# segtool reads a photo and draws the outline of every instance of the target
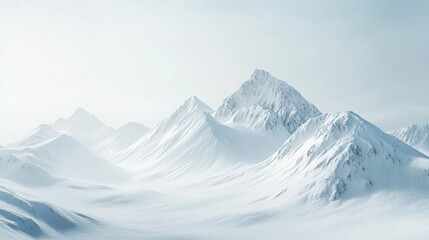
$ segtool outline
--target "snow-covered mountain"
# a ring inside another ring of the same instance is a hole
[[[225,166],[233,166],[237,164],[247,164],[260,161],[269,156],[284,140],[283,136],[280,136],[252,131],[251,129],[233,128],[219,123],[212,116],[213,110],[195,96],[185,101],[175,112],[164,120],[154,129],[146,135],[137,143],[128,149],[116,162],[122,166],[131,169],[137,169],[144,168],[162,175],[166,173],[170,176],[179,175],[189,172],[202,172],[214,167]]]
[[[49,140],[57,137],[61,135],[61,133],[55,130],[50,126],[47,124],[42,124],[33,130],[31,134],[29,136],[15,144],[15,145],[22,146],[32,146]]]
[[[54,123],[50,125],[52,129],[58,132],[69,135],[85,145],[91,148],[95,148],[100,142],[112,136],[116,133],[114,129],[105,125],[94,115],[88,112],[82,108],[78,108],[68,119],[60,118]]]
[[[226,99],[216,112],[194,96],[189,99],[170,116],[163,121],[154,129],[128,150],[116,162],[129,168],[146,165],[155,165],[177,169],[183,172],[191,169],[200,171],[219,164],[233,165],[239,163],[252,163],[260,161],[272,154],[291,133],[309,118],[320,114],[320,112],[294,89],[286,83],[271,76],[268,72],[261,70],[256,70],[250,79],[243,84],[238,91]]]
[[[27,137],[17,143],[0,148],[0,239],[92,239],[96,238],[115,239],[204,239],[208,236],[218,239],[266,239],[272,231],[280,234],[272,239],[289,238],[291,231],[297,232],[297,239],[314,238],[315,227],[322,229],[332,228],[333,234],[320,239],[343,239],[336,234],[343,230],[343,236],[349,236],[349,230],[355,227],[355,222],[364,222],[364,229],[374,231],[377,240],[386,233],[385,229],[379,230],[378,222],[386,223],[389,229],[406,226],[413,228],[396,239],[410,238],[410,232],[413,239],[428,235],[429,157],[421,153],[428,149],[428,125],[416,125],[387,134],[355,113],[347,112],[322,114],[292,87],[262,70],[256,70],[250,78],[215,111],[196,97],[191,97],[153,129],[131,122],[118,129],[108,127],[92,114],[79,108],[68,118],[61,118],[52,124],[42,124]],[[391,214],[386,216],[381,210],[393,202]],[[374,212],[384,217],[368,222]],[[404,215],[398,218],[397,208],[402,210]],[[356,239],[368,239],[364,234]]]
[[[0,175],[2,175],[9,179],[16,179],[19,184],[26,185],[38,185],[51,184],[60,179],[65,179],[81,181],[114,183],[126,179],[126,173],[121,169],[94,154],[82,144],[71,137],[67,135],[60,134],[56,137],[32,146],[17,147],[0,150],[0,163],[4,168],[0,171]]]
[[[358,196],[363,196],[368,193],[383,189],[409,190],[416,189],[427,189],[429,185],[429,161],[428,157],[379,129],[353,112],[341,112],[343,113],[325,114],[310,119],[296,130],[294,134],[284,143],[274,155],[265,161],[242,172],[238,171],[234,173],[237,177],[229,176],[232,182],[237,181],[239,186],[249,184],[253,186],[260,186],[260,193],[264,192],[271,198],[284,197],[292,201],[313,200],[321,199],[332,200],[345,199]]]
[[[312,197],[324,197],[334,200],[348,196],[354,196],[365,193],[373,188],[396,187],[400,188],[409,186],[411,181],[416,188],[420,183],[427,187],[429,182],[427,174],[429,170],[429,160],[419,152],[397,140],[351,111],[337,114],[326,114],[311,119],[300,128],[281,148],[272,161],[277,162],[283,168],[289,179],[286,184],[292,186],[290,191],[296,191],[297,194]]]
[[[272,76],[267,71],[256,69],[249,80],[244,83],[234,94],[225,99],[214,115],[217,120],[226,124],[239,127],[276,132],[282,132],[286,130],[289,134],[293,133],[298,127],[311,117],[319,115],[320,111],[312,104],[302,97],[300,93],[286,83]]]
[[[214,111],[196,97],[194,96],[187,100],[172,114],[159,124],[128,150],[118,161],[119,164],[128,168],[138,169],[142,167],[151,168],[156,168],[157,172],[164,172],[168,175],[180,174],[189,170],[198,171],[209,168],[215,164],[216,160],[225,158],[225,151],[224,144],[217,134],[219,126],[210,114]]]
[[[429,156],[429,124],[415,124],[407,127],[389,132],[392,135],[411,146],[424,153]]]
[[[39,144],[46,141],[51,140],[63,134],[73,137],[76,140],[83,144],[95,153],[106,159],[110,159],[117,155],[121,151],[132,145],[149,131],[149,128],[141,124],[134,122],[130,122],[123,126],[117,129],[114,129],[105,125],[94,115],[79,107],[69,118],[59,118],[54,124],[43,124],[33,130],[31,134],[19,142],[10,146],[16,146],[27,147]]]

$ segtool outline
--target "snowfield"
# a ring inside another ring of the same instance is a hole
[[[237,91],[225,99],[219,108],[214,110],[193,95],[152,129],[138,123],[131,122],[118,129],[107,126],[92,114],[79,107],[69,118],[61,118],[51,124],[42,124],[22,140],[0,148],[0,239],[429,239],[429,128],[427,124],[416,125],[386,133],[354,112],[322,113],[291,86],[258,68]]]

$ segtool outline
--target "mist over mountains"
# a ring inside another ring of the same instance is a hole
[[[107,126],[94,115],[79,107],[71,116],[40,125],[20,141],[0,148],[0,239],[64,239],[68,238],[91,239],[100,236],[109,239],[161,238],[182,239],[262,239],[307,239],[311,232],[299,231],[323,216],[325,224],[313,228],[313,234],[320,234],[322,239],[345,238],[347,231],[353,230],[347,220],[360,222],[370,216],[372,220],[364,223],[363,228],[372,226],[377,221],[386,221],[385,225],[393,228],[405,220],[417,223],[412,227],[397,228],[388,239],[400,239],[406,235],[419,240],[429,232],[425,227],[429,222],[429,129],[428,124],[414,125],[387,133],[354,112],[322,113],[289,84],[270,75],[267,71],[256,69],[249,79],[235,92],[228,96],[217,109],[212,109],[196,96],[192,96],[152,129],[133,121],[117,129]],[[383,228],[355,235],[355,239],[376,239],[384,233]],[[396,215],[391,213],[394,208],[402,210]],[[336,232],[334,226],[344,229]],[[367,215],[355,214],[364,211]]]

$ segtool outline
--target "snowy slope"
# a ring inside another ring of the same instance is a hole
[[[52,125],[41,125],[25,139],[16,144],[0,148],[0,239],[294,239],[347,239],[426,239],[429,233],[429,158],[404,142],[418,148],[426,146],[428,129],[427,125],[414,126],[391,133],[405,142],[382,131],[353,112],[322,114],[293,88],[262,70],[256,70],[250,80],[246,82],[215,111],[195,97],[189,98],[173,113],[151,130],[138,123],[129,123],[118,129],[110,128],[84,109],[79,109],[67,119],[60,119]]]
[[[427,187],[429,182],[427,174],[429,170],[429,160],[419,152],[385,133],[353,112],[327,114],[311,119],[298,130],[282,147],[272,160],[278,166],[284,169],[284,173],[288,175],[288,183],[297,195],[304,195],[311,198],[317,198],[322,197],[334,200],[347,196],[354,196],[365,193],[373,188],[407,188],[410,183],[414,183],[416,188],[421,184]]]
[[[215,180],[222,183],[231,181],[242,187],[249,185],[260,188],[260,193],[270,199],[284,197],[291,201],[314,200],[320,199],[331,200],[345,199],[364,195],[370,192],[386,189],[403,190],[423,190],[429,188],[429,159],[421,153],[379,129],[353,112],[344,112],[332,114],[324,114],[310,119],[300,127],[296,131],[273,156],[260,164],[249,168],[243,171],[238,171],[223,180]]]
[[[411,125],[407,127],[389,132],[392,135],[411,146],[426,154],[427,155],[429,155],[429,124],[414,124],[416,125]]]
[[[29,136],[15,144],[15,145],[22,146],[32,146],[49,140],[57,137],[61,135],[61,133],[55,130],[50,126],[47,124],[43,124],[38,127],[32,131],[32,132]]]
[[[219,140],[213,133],[212,128],[215,123],[210,115],[212,109],[195,97],[191,97],[172,114],[163,121],[134,145],[130,147],[123,156],[116,160],[121,166],[125,166],[129,168],[139,168],[142,166],[159,166],[163,168],[167,168],[174,167],[178,170],[192,166],[197,169],[211,166],[214,159],[219,157],[223,153],[219,152],[221,148]],[[199,159],[198,162],[192,163],[192,159]]]
[[[53,184],[61,180],[50,173],[50,172],[35,164],[30,161],[26,161],[12,154],[10,155],[7,154],[0,156],[0,178],[10,180],[21,185],[31,187],[45,186]]]
[[[19,194],[7,188],[0,187],[0,236],[4,239],[33,239],[56,233],[59,233],[76,229],[82,224],[88,224],[89,222],[87,217],[81,214],[69,210],[65,210],[51,204],[39,201],[26,199]]]
[[[171,115],[160,123],[157,127],[144,136],[141,140],[127,150],[123,155],[116,159],[116,163],[129,169],[145,169],[152,174],[162,174],[170,176],[179,175],[190,172],[196,173],[200,173],[213,167],[230,166],[238,164],[246,164],[256,162],[262,160],[270,155],[281,143],[284,139],[275,135],[263,134],[257,132],[241,129],[235,129],[218,123],[212,116],[213,110],[196,97],[191,97]]]
[[[60,135],[60,136],[30,147],[18,147],[0,150],[0,162],[4,167],[0,172],[6,179],[19,179],[18,183],[25,185],[32,185],[30,184],[40,185],[52,183],[56,180],[66,178],[71,180],[110,183],[114,183],[126,179],[126,175],[124,171],[112,164],[94,154],[82,144],[67,135]]]
[[[145,166],[156,165],[160,168],[175,169],[174,172],[199,171],[219,164],[224,165],[230,165],[259,162],[271,155],[292,132],[309,118],[320,114],[320,112],[294,89],[284,82],[273,77],[269,73],[262,70],[256,70],[250,79],[242,85],[238,91],[226,99],[214,114],[212,109],[195,97],[189,99],[170,116],[163,121],[136,144],[114,161],[119,164],[130,169],[137,169]],[[159,172],[173,172],[164,169]]]
[[[117,129],[111,136],[103,140],[100,140],[100,142],[94,146],[94,151],[98,153],[101,156],[106,159],[111,159],[118,155],[121,151],[129,147],[135,143],[147,133],[150,129],[144,125],[134,122],[130,122],[122,127]]]
[[[285,131],[290,134],[292,133],[309,118],[320,114],[319,110],[313,105],[303,98],[300,93],[286,83],[273,77],[267,71],[256,69],[249,80],[244,83],[234,94],[225,99],[215,114],[215,118],[219,121],[234,126],[274,132],[281,132]]]

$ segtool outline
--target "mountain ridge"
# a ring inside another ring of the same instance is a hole
[[[224,123],[257,130],[274,131],[282,131],[284,128],[290,134],[294,132],[297,128],[309,118],[321,114],[319,110],[305,99],[302,96],[299,92],[285,82],[278,79],[270,75],[267,71],[256,69],[249,80],[242,84],[238,90],[230,96],[225,99],[214,115],[217,120]]]
[[[427,123],[424,123],[420,124],[413,124],[403,128],[388,132],[388,133],[392,135],[411,146],[426,154],[427,155],[429,155],[429,124]]]

